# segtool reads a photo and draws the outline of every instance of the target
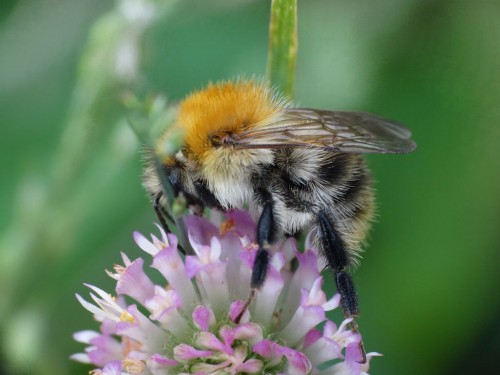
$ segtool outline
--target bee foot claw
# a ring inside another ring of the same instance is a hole
[[[248,309],[249,305],[251,304],[255,297],[257,289],[252,288],[248,297],[243,307],[239,313],[234,320],[234,321],[238,325],[243,315]]]

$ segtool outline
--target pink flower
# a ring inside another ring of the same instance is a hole
[[[88,285],[93,303],[88,302],[77,294],[78,301],[101,323],[100,331],[81,331],[74,335],[74,339],[87,345],[84,353],[73,354],[72,358],[95,366],[94,374],[301,374],[365,375],[369,364],[359,364],[359,346],[360,336],[346,329],[350,320],[346,319],[337,327],[325,314],[339,306],[339,295],[328,298],[322,289],[323,279],[320,273],[321,262],[313,248],[299,254],[294,239],[275,245],[266,281],[254,300],[239,322],[235,322],[249,293],[251,271],[257,247],[254,241],[255,225],[246,212],[228,212],[220,227],[200,217],[188,216],[185,221],[191,246],[196,254],[182,257],[177,248],[177,238],[159,228],[161,238],[151,235],[151,240],[138,233],[133,234],[136,244],[151,258],[150,265],[166,280],[158,284],[153,282],[143,269],[144,261],[141,257],[132,261],[122,253],[123,266],[117,266],[108,275],[117,281],[115,298],[95,286]],[[126,303],[126,298],[132,299],[142,306]],[[370,352],[368,359],[379,354]],[[291,267],[296,260],[299,267]]]

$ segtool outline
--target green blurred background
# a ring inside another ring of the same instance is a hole
[[[47,0],[1,0],[0,5],[0,141],[2,177],[0,187],[0,374],[84,374],[89,368],[68,360],[69,355],[84,348],[70,338],[73,332],[98,326],[75,299],[74,292],[87,294],[82,282],[89,282],[111,291],[114,283],[102,271],[119,260],[119,250],[137,256],[131,236],[132,230],[153,231],[154,214],[141,188],[139,145],[126,123],[120,97],[128,86],[136,92],[161,92],[174,102],[211,80],[252,75],[263,76],[266,67],[269,1],[245,1]],[[419,148],[413,155],[368,157],[377,181],[379,215],[362,265],[355,274],[362,308],[360,323],[368,350],[385,354],[372,362],[371,374],[498,374],[500,346],[500,280],[499,276],[500,208],[500,5],[499,1],[351,0],[299,1],[299,49],[295,100],[303,107],[368,111],[398,120],[412,129]],[[133,57],[137,52],[140,65],[116,65],[123,56]],[[156,20],[150,20],[144,4],[155,8]]]

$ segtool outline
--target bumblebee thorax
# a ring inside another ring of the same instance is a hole
[[[191,158],[204,162],[206,158],[213,158],[213,151],[219,147],[221,139],[228,139],[248,130],[260,127],[276,118],[285,107],[284,101],[279,97],[275,95],[268,85],[252,81],[239,80],[235,82],[223,82],[210,85],[203,90],[191,94],[180,104],[177,125],[182,129],[185,136],[185,144],[187,152]]]

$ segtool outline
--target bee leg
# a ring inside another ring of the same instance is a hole
[[[359,329],[357,324],[354,319],[359,316],[359,307],[354,283],[350,275],[344,269],[349,264],[348,254],[345,245],[335,229],[333,224],[325,212],[318,212],[318,233],[323,252],[328,262],[334,273],[337,290],[341,297],[341,305],[344,317],[353,319],[349,324],[351,329],[355,333],[359,333]],[[362,356],[360,363],[366,363],[366,353],[362,341],[360,341],[359,346]]]
[[[275,236],[275,222],[273,212],[273,206],[271,201],[270,201],[264,205],[257,227],[257,242],[259,246],[254,263],[252,271],[251,284],[251,289],[259,289],[264,283],[267,273],[269,261],[269,251],[270,245],[273,241]]]
[[[161,191],[157,193],[153,202],[153,207],[160,223],[160,224],[164,230],[168,233],[172,233],[166,221],[166,219],[171,220],[169,221],[174,222],[173,219],[160,202],[161,197],[163,196],[163,192]]]
[[[153,207],[154,209],[160,224],[167,234],[172,232],[169,227],[166,220],[167,219],[174,223],[176,223],[175,222],[171,215],[166,211],[164,207],[160,202],[161,197],[163,196],[163,192],[161,190],[155,197],[154,201],[153,202]],[[178,249],[185,255],[187,254],[186,253],[182,246],[178,243]]]
[[[273,211],[273,204],[270,195],[266,195],[266,199],[257,227],[257,242],[259,246],[255,259],[252,271],[251,280],[251,289],[250,294],[242,310],[234,321],[238,324],[243,314],[248,308],[255,297],[257,291],[261,288],[265,281],[269,263],[269,252],[270,244],[274,241],[276,226]]]

